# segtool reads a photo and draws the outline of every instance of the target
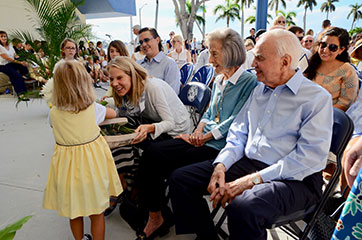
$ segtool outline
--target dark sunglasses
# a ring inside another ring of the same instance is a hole
[[[139,43],[141,46],[143,43],[143,42],[147,43],[151,40],[155,38],[145,38],[144,40],[140,40]]]
[[[303,42],[308,43],[306,42],[312,43],[314,41],[312,40],[306,40]]]
[[[278,21],[278,24],[282,24],[281,23],[285,24],[287,22],[283,21]]]
[[[336,52],[339,48],[340,47],[335,44],[328,44],[325,42],[321,42],[320,41],[319,46],[321,49],[328,47],[328,49],[332,52]]]

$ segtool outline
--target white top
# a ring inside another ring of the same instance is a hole
[[[0,45],[0,55],[3,54],[7,54],[10,58],[14,59],[15,53],[15,51],[11,42],[8,46],[9,49],[5,48],[4,46]],[[5,59],[0,56],[0,65],[5,65],[9,63],[11,62]]]
[[[179,68],[181,68],[183,64],[184,65],[187,61],[187,52],[182,46],[182,51],[179,53],[178,54],[174,48],[174,50],[170,52],[170,56],[174,59]]]
[[[209,51],[208,49],[204,49],[199,55],[197,59],[197,62],[195,66],[195,72],[203,66],[209,63]]]
[[[172,136],[176,136],[182,133],[190,133],[191,131],[190,117],[189,113],[184,105],[170,86],[164,81],[160,79],[152,77],[154,78],[148,78],[145,88],[145,108],[142,114],[147,118],[155,122],[155,132],[150,136],[154,139],[161,135],[162,133],[166,133]]]
[[[246,69],[248,69],[252,67],[252,64],[254,59],[254,55],[252,50],[248,50],[250,51],[246,51],[246,57],[245,61],[242,66]]]

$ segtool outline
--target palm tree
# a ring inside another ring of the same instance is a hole
[[[34,22],[39,26],[36,30],[38,33],[46,43],[41,45],[41,47],[34,44],[34,39],[31,33],[24,31],[14,31],[11,35],[26,42],[29,41],[33,49],[37,52],[40,47],[48,58],[47,64],[45,64],[33,54],[24,52],[22,56],[26,61],[37,64],[40,67],[39,74],[46,79],[49,79],[52,75],[55,63],[60,60],[60,46],[62,41],[66,38],[72,38],[77,42],[82,38],[86,38],[91,36],[91,26],[79,23],[79,18],[76,13],[76,7],[84,2],[77,1],[71,2],[72,1],[54,0],[25,0],[28,5],[27,10],[32,14],[29,16],[35,16]]]
[[[235,18],[240,19],[239,10],[240,12],[240,7],[237,3],[237,0],[225,0],[226,5],[219,5],[214,9],[214,13],[215,15],[219,13],[217,12],[222,12],[216,20],[216,22],[221,19],[225,19],[226,17],[227,23],[227,27],[229,27],[230,18],[233,21]]]
[[[256,19],[256,15],[252,15],[248,17],[245,21],[245,23],[247,23],[251,24],[255,23]],[[267,22],[269,25],[269,21],[268,19],[272,20],[273,19],[272,15],[268,13],[267,16]],[[253,9],[256,10],[256,8],[254,5]]]
[[[292,25],[296,25],[294,21],[293,22],[293,18],[297,17],[296,16],[296,13],[294,11],[288,12],[286,12],[286,13],[281,10],[278,10],[276,13],[277,17],[278,15],[282,15],[286,20],[286,24],[289,26]]]
[[[285,10],[286,6],[286,4],[285,0],[271,0],[270,2],[269,0],[268,6],[271,11],[274,7],[275,5],[275,12],[279,11],[278,10],[279,4],[280,2]]]
[[[299,0],[298,5],[297,3],[297,7],[301,7],[299,6],[304,5],[304,10],[305,8],[303,20],[304,27],[303,28],[305,32],[306,29],[306,13],[309,7],[310,11],[312,11],[314,5],[315,7],[317,4],[315,0]]]
[[[244,38],[244,23],[243,25],[245,16],[244,13],[244,9],[245,7],[250,8],[250,5],[255,1],[251,0],[239,0],[240,4],[241,18],[241,37]]]
[[[362,11],[360,10],[359,10],[362,6],[362,4],[355,3],[357,4],[353,5],[351,3],[350,7],[352,8],[350,12],[347,16],[347,18],[348,20],[351,15],[353,18],[352,24],[351,26],[351,30],[353,29],[354,23],[360,19],[362,19]]]
[[[329,12],[331,12],[335,11],[335,9],[336,9],[334,4],[332,3],[337,2],[339,2],[339,0],[326,0],[326,2],[324,2],[321,6],[320,10],[322,11],[320,12],[326,12],[327,14],[326,20],[327,18],[328,20]]]

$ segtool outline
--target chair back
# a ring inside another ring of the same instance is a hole
[[[198,82],[189,82],[182,88],[179,94],[179,98],[186,106],[190,106],[189,111],[193,121],[194,125],[196,126],[200,118],[206,109],[209,103],[211,96],[211,91],[209,87],[202,83]]]
[[[203,66],[196,72],[191,80],[191,82],[199,82],[204,84],[208,86],[209,85],[211,81],[214,76],[214,69],[212,65],[208,64]]]
[[[185,85],[188,81],[191,76],[192,73],[194,69],[194,65],[192,63],[188,62],[186,63],[180,68],[181,78],[180,80],[182,85]]]

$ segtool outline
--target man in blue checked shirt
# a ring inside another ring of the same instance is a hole
[[[267,239],[266,227],[279,217],[308,207],[316,203],[322,194],[322,179],[321,170],[325,167],[331,140],[333,120],[332,100],[329,93],[318,85],[304,77],[301,71],[297,69],[298,61],[302,53],[301,45],[295,35],[285,30],[276,29],[265,33],[257,43],[254,52],[255,57],[253,64],[260,84],[256,87],[232,124],[229,131],[226,145],[215,159],[194,164],[176,170],[169,179],[171,199],[175,217],[176,234],[196,233],[199,239],[206,240],[218,239],[208,207],[202,195],[209,194],[214,208],[219,202],[226,209],[230,239],[248,239],[252,240]]]

